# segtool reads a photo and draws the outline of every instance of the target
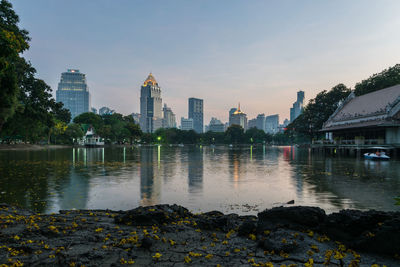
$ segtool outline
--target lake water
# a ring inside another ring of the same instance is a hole
[[[219,210],[225,213],[254,214],[264,209],[282,205],[291,200],[295,200],[295,205],[319,206],[329,213],[346,208],[387,210],[400,210],[400,206],[395,206],[394,196],[400,196],[400,163],[397,159],[386,162],[372,161],[347,157],[335,157],[312,154],[308,149],[300,149],[293,147],[257,147],[195,146],[176,147],[164,146],[143,147],[134,148],[128,147],[108,148],[73,148],[36,151],[0,151],[0,202],[15,204],[44,213],[56,212],[61,209],[109,209],[122,210],[131,209],[141,205],[149,205],[165,203],[182,205],[195,212],[215,210]]]

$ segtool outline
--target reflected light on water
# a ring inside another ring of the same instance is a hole
[[[400,193],[400,165],[399,161],[378,162],[339,156],[330,157],[316,154],[311,154],[309,150],[293,147],[254,146],[228,148],[224,146],[207,147],[191,146],[180,147],[154,146],[135,148],[77,148],[41,151],[0,151],[0,202],[16,204],[42,212],[51,212],[70,208],[85,209],[129,209],[142,205],[152,205],[162,203],[177,204],[185,206],[194,211],[219,210],[223,212],[234,212],[244,214],[254,214],[266,208],[283,205],[288,201],[295,200],[296,205],[319,206],[330,212],[346,208],[388,210],[399,210],[393,199]]]

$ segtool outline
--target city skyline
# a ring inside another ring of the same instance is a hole
[[[398,1],[351,1],[319,2],[311,1],[265,2],[251,3],[238,1],[220,2],[208,1],[185,3],[180,1],[158,2],[153,1],[137,2],[120,1],[119,5],[104,1],[82,3],[73,1],[66,3],[41,0],[32,2],[14,1],[13,5],[21,20],[20,26],[29,31],[32,39],[29,51],[23,55],[37,68],[39,78],[43,79],[52,87],[54,97],[60,73],[69,68],[79,68],[87,75],[92,97],[92,106],[98,108],[107,106],[125,115],[139,112],[140,83],[151,70],[157,76],[164,93],[163,100],[173,108],[177,118],[187,115],[187,99],[192,96],[204,99],[204,121],[209,122],[212,116],[228,122],[227,110],[240,101],[249,118],[254,118],[259,114],[280,114],[280,119],[290,118],[289,109],[296,100],[296,92],[301,90],[306,92],[305,104],[320,91],[329,89],[339,83],[354,88],[355,83],[397,63],[400,57],[400,52],[397,48],[400,41],[397,31],[400,25],[400,19],[397,15],[400,5]],[[155,15],[153,20],[148,20],[149,9]],[[158,42],[148,42],[155,36]],[[104,21],[104,15],[111,19]]]

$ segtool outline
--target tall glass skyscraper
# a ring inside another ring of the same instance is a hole
[[[294,103],[293,104],[292,108],[290,108],[290,122],[293,122],[303,111],[304,93],[304,91],[298,91],[297,94],[297,101]]]
[[[89,93],[85,75],[76,69],[68,69],[68,71],[61,74],[61,79],[58,85],[58,89],[56,92],[56,101],[64,103],[64,107],[68,109],[71,113],[71,120],[82,113],[89,112],[90,108],[90,93]]]
[[[142,131],[148,133],[154,133],[157,129],[162,127],[162,106],[161,89],[158,84],[151,72],[141,87],[140,106],[140,111],[141,115],[140,120],[140,126]]]
[[[203,100],[201,99],[193,98],[189,98],[188,117],[189,119],[193,119],[193,127],[195,132],[199,133],[203,133]]]

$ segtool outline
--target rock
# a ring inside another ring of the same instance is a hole
[[[146,237],[143,237],[141,241],[140,242],[142,248],[146,249],[150,249],[151,245],[152,247],[153,242],[150,238]]]
[[[294,204],[295,202],[295,200],[290,200],[292,201],[289,201],[285,204]]]
[[[348,210],[343,210],[338,213],[334,213],[327,216],[324,226],[322,230],[333,239],[339,240],[350,247],[376,253],[396,254],[400,249],[400,213],[396,212],[384,212],[372,210],[370,211]]]
[[[184,217],[193,216],[187,209],[180,206],[173,204],[175,205],[160,205],[144,207],[139,207],[135,209],[124,212],[122,214],[115,217],[115,223],[121,223],[131,225],[140,226],[160,225],[174,221]]]
[[[246,220],[239,226],[238,233],[239,236],[247,236],[252,233],[255,233],[257,228],[257,221],[251,220]]]
[[[195,216],[195,220],[197,224],[197,225],[200,229],[209,230],[220,230],[226,232],[237,227],[239,225],[239,221],[238,220],[239,216],[236,214],[232,214],[224,215],[223,213],[216,211],[213,211],[205,213]]]
[[[316,207],[298,206],[292,207],[278,207],[274,208],[258,213],[258,219],[257,231],[261,232],[265,230],[283,226],[287,227],[291,229],[311,229],[318,228],[324,221],[326,216],[325,211],[320,208]]]

